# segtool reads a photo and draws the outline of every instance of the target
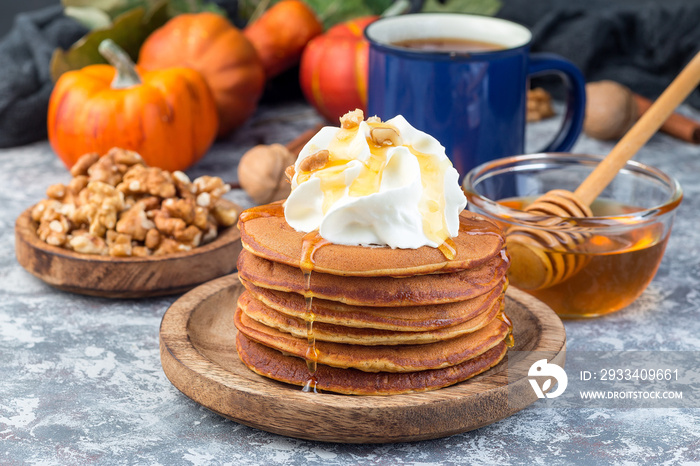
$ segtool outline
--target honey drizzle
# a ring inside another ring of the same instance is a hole
[[[309,375],[309,378],[302,389],[305,392],[312,392],[317,393],[317,382],[316,375],[319,352],[316,346],[316,341],[313,326],[314,328],[315,315],[313,311],[313,294],[311,291],[311,275],[315,265],[314,259],[314,255],[319,248],[331,243],[320,235],[317,229],[303,236],[301,254],[300,267],[304,276],[305,284],[304,292],[306,308],[305,310],[306,314],[305,318],[307,329],[307,349],[304,358],[306,362]]]
[[[455,259],[457,252],[457,248],[456,244],[453,239],[448,237],[444,241],[438,248],[443,255],[446,260],[450,261]]]
[[[459,234],[466,234],[470,235],[481,234],[491,234],[501,236],[502,234],[501,230],[495,225],[489,222],[485,222],[470,218],[459,216]],[[457,246],[453,238],[448,237],[437,247],[442,253],[446,260],[450,261],[455,259],[457,255]]]
[[[508,331],[506,336],[504,340],[508,348],[512,348],[514,345],[514,339],[512,331],[513,331],[513,324],[507,316],[504,311],[505,306],[505,302],[506,301],[502,300],[499,313],[498,312],[497,318],[503,322],[508,326]]]
[[[484,221],[478,218],[469,218],[460,216],[460,221],[459,232],[467,234],[491,234],[499,236],[503,236],[503,231],[496,225],[491,222]]]
[[[280,203],[275,203],[271,204],[263,205],[248,209],[242,212],[239,217],[239,222],[243,223],[260,218],[280,217],[284,217],[284,204]]]
[[[350,185],[348,191],[348,195],[352,197],[360,197],[365,196],[379,192],[381,185],[383,170],[387,164],[387,152],[392,146],[385,146],[376,144],[370,137],[366,137],[366,142],[370,150],[370,156],[363,164],[360,174],[356,177]],[[394,126],[384,123],[371,123],[369,128],[376,128],[381,127],[392,128],[398,132]]]

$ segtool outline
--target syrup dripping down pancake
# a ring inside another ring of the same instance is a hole
[[[425,331],[396,331],[380,329],[349,327],[319,322],[315,320],[313,327],[315,342],[323,341],[359,345],[394,345],[427,344],[450,339],[479,330],[495,319],[500,309],[500,302],[496,301],[492,307],[471,319],[459,324],[438,329]],[[292,335],[298,338],[306,338],[308,334],[307,321],[300,318],[291,317],[276,311],[254,298],[246,290],[238,300],[238,305],[246,316],[262,324]]]
[[[487,293],[503,281],[506,273],[508,263],[503,252],[476,268],[453,273],[440,273],[399,278],[387,277],[343,277],[335,275],[313,272],[308,290],[302,273],[300,269],[261,258],[243,249],[239,256],[238,267],[240,277],[256,286],[286,292],[292,292],[351,305],[385,307],[428,305],[455,302],[474,298]]]
[[[420,392],[442,388],[466,380],[483,372],[498,364],[506,354],[506,343],[500,342],[492,348],[478,356],[456,365],[440,369],[403,373],[377,372],[365,372],[354,369],[341,369],[319,364],[315,376],[317,389],[352,395],[387,395]],[[306,384],[309,378],[306,362],[302,359],[285,355],[276,350],[255,342],[239,332],[236,340],[238,353],[243,363],[249,368],[260,375],[279,381],[301,386]]]
[[[438,272],[444,273],[476,268],[500,255],[505,243],[501,230],[492,222],[471,212],[465,211],[460,215],[460,233],[453,239],[456,246],[456,257],[452,260],[446,260],[444,255],[439,249],[425,246],[417,249],[394,249],[387,247],[373,247],[330,244],[319,248],[314,253],[313,259],[315,272],[337,275],[373,277],[384,276],[410,276]],[[295,231],[285,220],[281,203],[274,203],[244,212],[238,224],[241,234],[243,247],[254,255],[299,269],[302,255],[302,240],[305,233]]]
[[[475,298],[452,303],[417,306],[408,306],[391,308],[387,307],[352,306],[337,302],[314,298],[309,313],[304,297],[298,294],[278,291],[259,287],[245,280],[241,280],[246,289],[258,300],[278,312],[300,319],[309,320],[312,316],[315,323],[325,323],[350,327],[380,329],[398,331],[424,331],[438,329],[463,323],[485,312],[501,300],[505,289],[505,280],[488,292]]]
[[[409,372],[443,368],[456,365],[484,353],[503,341],[509,332],[509,326],[499,319],[494,319],[489,324],[477,331],[447,340],[423,345],[403,345],[369,346],[345,344],[322,341],[317,341],[315,348],[318,354],[317,363],[340,368],[353,368],[368,372]],[[260,323],[250,318],[238,308],[234,317],[234,322],[239,332],[264,345],[293,356],[304,358],[308,349],[308,341],[304,338],[298,338]]]

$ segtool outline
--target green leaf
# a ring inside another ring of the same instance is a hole
[[[126,3],[130,0],[61,0],[62,5],[66,8],[71,7],[77,8],[88,7],[99,9],[105,12],[115,10],[123,6]]]
[[[370,15],[380,15],[392,5],[393,0],[306,0],[306,3],[316,12],[326,29],[336,24],[350,20],[358,17]]]
[[[65,8],[83,8],[88,7],[97,9],[102,11],[108,15],[113,19],[123,14],[136,8],[142,8],[147,12],[151,12],[163,2],[162,0],[61,0]],[[168,0],[168,15],[171,17],[184,13],[195,13],[205,11],[209,11],[226,16],[225,11],[210,1],[206,0]]]
[[[449,12],[466,13],[492,16],[496,14],[501,7],[501,0],[447,0],[444,5],[435,0],[426,0],[421,12]]]
[[[92,30],[109,27],[112,23],[110,16],[102,10],[92,7],[79,7],[67,6],[64,10],[65,15],[73,18],[89,29]]]
[[[106,62],[98,51],[99,44],[105,39],[110,38],[125,51],[136,62],[140,47],[148,35],[161,26],[168,20],[167,7],[167,1],[161,0],[154,9],[147,13],[143,7],[133,9],[117,17],[111,27],[90,32],[67,50],[56,49],[53,54],[50,66],[52,78],[56,81],[60,75],[67,71],[79,69],[89,65]]]
[[[393,4],[393,0],[304,0],[307,5],[316,13],[326,29],[336,24],[350,20],[358,17],[370,15],[380,15]],[[260,6],[268,8],[281,0],[239,0],[238,5],[238,16],[244,20],[253,21],[259,14],[258,7]]]
[[[247,21],[251,18],[251,16],[255,11],[257,7],[261,0],[238,0],[238,8],[237,13],[238,17]]]
[[[169,5],[169,14],[173,16],[184,13],[195,13],[207,11],[219,14],[226,17],[225,11],[214,3],[204,0],[170,0]]]
[[[114,19],[130,10],[141,7],[148,11],[157,6],[158,0],[61,0],[64,8],[76,7],[78,8],[89,7],[101,10],[111,18]]]

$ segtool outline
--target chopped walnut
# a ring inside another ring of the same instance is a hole
[[[127,194],[147,194],[164,198],[170,198],[176,196],[176,189],[172,177],[169,172],[153,167],[146,167],[142,165],[134,165],[125,173],[122,181],[117,187],[118,190]]]
[[[295,168],[293,164],[291,165],[289,165],[285,170],[285,175],[289,183],[290,181],[290,184],[295,174]]]
[[[176,171],[172,173],[172,178],[175,185],[177,191],[177,195],[182,198],[194,198],[196,189],[186,174],[180,171]]]
[[[148,248],[144,246],[132,246],[132,256],[137,257],[146,257],[151,255],[152,251]]]
[[[39,222],[46,219],[51,220],[56,219],[61,212],[62,205],[59,201],[51,199],[47,199],[41,201],[34,206],[31,213],[31,216],[34,221]]]
[[[202,230],[206,230],[209,219],[209,210],[200,206],[195,206],[195,214],[193,224]]]
[[[69,217],[72,222],[79,228],[86,228],[91,224],[92,220],[96,215],[97,210],[97,206],[90,204],[86,203],[77,208],[73,210]]]
[[[370,129],[370,137],[374,143],[380,146],[399,146],[402,144],[402,140],[396,128],[389,126],[378,126]]]
[[[180,243],[195,247],[199,246],[201,244],[202,236],[202,231],[193,225],[188,225],[185,229],[177,231],[173,234],[174,239],[180,242]]]
[[[123,193],[119,192],[112,186],[100,181],[91,181],[80,194],[87,193],[85,196],[86,204],[95,208],[93,209],[87,209],[87,219],[89,223],[89,232],[96,236],[103,237],[107,230],[114,229],[116,225],[118,216],[125,206]]]
[[[163,255],[175,253],[184,251],[188,251],[192,249],[192,247],[188,245],[180,243],[174,239],[168,238],[164,238],[160,244],[157,249],[153,251],[153,255]]]
[[[97,162],[100,157],[98,153],[89,153],[80,157],[70,170],[70,172],[73,177],[84,176],[88,175],[88,169]]]
[[[527,94],[527,113],[526,117],[527,121],[537,121],[551,117],[555,115],[551,102],[551,97],[548,92],[541,88],[534,88],[536,89],[529,90]]]
[[[76,209],[75,204],[67,203],[61,203],[61,208],[60,213],[70,219],[73,215]]]
[[[120,148],[114,147],[105,155],[113,157],[115,163],[119,165],[124,165],[128,167],[135,165],[144,165],[143,158],[136,152]]]
[[[328,150],[321,150],[317,152],[306,157],[300,162],[299,167],[301,171],[309,172],[321,169],[327,164],[330,158],[330,154]]]
[[[41,222],[37,230],[37,233],[40,239],[53,246],[61,246],[65,244],[68,238],[68,234],[70,230],[70,221],[64,216],[59,214],[55,219],[46,219]]]
[[[369,123],[380,123],[382,122],[380,118],[379,117],[375,115],[375,116],[368,117],[366,121]]]
[[[139,201],[129,209],[122,212],[116,226],[116,231],[123,234],[127,234],[133,237],[136,241],[141,241],[145,240],[147,232],[155,226],[154,222],[147,217],[143,202]]]
[[[88,176],[84,175],[80,175],[73,178],[68,184],[67,189],[66,195],[63,200],[65,202],[74,203],[78,202],[79,193],[86,188],[89,181]]]
[[[183,219],[171,217],[166,211],[160,210],[162,211],[157,212],[154,218],[155,222],[155,225],[159,232],[168,236],[173,236],[184,230],[187,226],[186,222]]]
[[[67,189],[65,185],[60,183],[49,186],[46,191],[47,198],[58,200],[62,200],[65,196],[67,192]]]
[[[107,156],[100,157],[93,165],[88,168],[87,172],[90,182],[101,182],[111,186],[116,186],[121,181],[123,174],[115,162],[114,158],[106,155]]]
[[[162,204],[162,209],[171,217],[182,219],[188,225],[193,223],[195,219],[195,202],[191,199],[166,199]]]
[[[218,199],[214,205],[211,211],[218,225],[227,227],[234,225],[237,221],[241,211],[239,206],[231,201],[224,199]]]
[[[37,224],[37,235],[45,242],[82,253],[118,256],[140,256],[159,255],[189,250],[216,238],[219,226],[232,226],[236,221],[241,209],[235,204],[220,197],[231,189],[218,177],[202,176],[192,182],[183,172],[170,172],[145,165],[140,155],[132,151],[115,148],[100,158],[98,154],[87,154],[79,159],[71,171],[73,178],[67,185],[55,184],[47,188],[47,198],[34,205],[30,215]]]
[[[193,183],[195,189],[194,194],[198,195],[205,192],[216,198],[220,197],[224,194],[230,191],[230,186],[222,181],[221,178],[208,176],[204,175],[194,180]]]
[[[131,235],[117,232],[113,230],[109,230],[106,235],[108,250],[110,256],[121,257],[132,256],[132,239]]]
[[[196,202],[196,204],[201,207],[208,207],[212,204],[212,200],[211,196],[208,192],[204,192],[197,195]]]
[[[162,235],[160,233],[156,228],[152,228],[147,232],[144,243],[147,248],[152,250],[157,248],[159,246],[162,239]]]
[[[88,176],[81,175],[72,179],[67,186],[61,183],[55,184],[48,187],[46,191],[46,194],[48,198],[60,201],[65,205],[75,205],[78,201],[79,193],[88,185]]]
[[[77,252],[86,254],[107,255],[109,250],[104,239],[95,236],[84,230],[74,231],[69,240],[69,248]]]
[[[360,109],[356,109],[351,111],[340,117],[341,128],[346,129],[351,129],[357,127],[364,119],[364,112]]]

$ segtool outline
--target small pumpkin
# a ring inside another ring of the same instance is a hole
[[[283,0],[271,7],[256,20],[251,23],[244,29],[244,33],[254,46],[263,64],[267,77],[271,78],[288,69],[299,62],[302,52],[309,41],[323,32],[323,26],[316,16],[313,10],[304,2],[300,0]]]
[[[99,45],[100,52],[113,66],[103,64],[87,66],[80,70],[66,72],[59,78],[50,97],[47,122],[49,142],[54,150],[69,168],[86,152],[106,153],[113,147],[120,147],[138,152],[148,164],[170,171],[185,170],[204,155],[216,136],[218,121],[215,103],[207,84],[198,72],[187,68],[176,68],[147,72],[135,68],[128,56],[109,38]]]
[[[307,101],[313,105],[322,116],[331,121],[336,121],[348,111],[357,108],[365,110],[367,98],[367,81],[369,44],[363,37],[364,28],[379,17],[367,16],[339,24],[329,29],[326,33],[311,40],[303,52],[300,67],[300,84]]]
[[[254,112],[265,85],[265,72],[254,48],[242,32],[221,16],[210,12],[193,14],[182,14],[172,19],[146,39],[140,50],[138,64],[145,69],[152,70],[184,65],[201,73],[213,93],[219,113],[219,136],[224,136],[247,120]]]

